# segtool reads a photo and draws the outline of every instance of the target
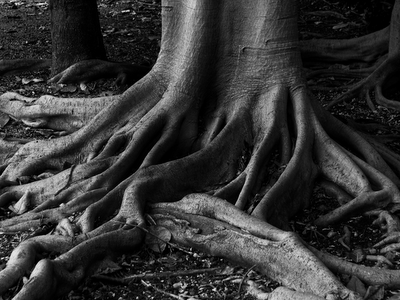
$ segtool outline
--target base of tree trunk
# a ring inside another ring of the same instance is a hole
[[[119,63],[96,59],[92,59],[90,60],[83,60],[72,65],[51,78],[49,80],[50,83],[65,84],[78,84],[91,82],[101,79],[116,78],[116,84],[124,87],[128,87],[144,76],[150,71],[151,67],[144,66],[127,63]],[[0,61],[0,76],[15,74],[28,71],[36,71],[49,68],[51,67],[51,60],[31,59],[17,59],[15,60],[6,60]]]
[[[124,86],[130,86],[148,73],[151,68],[127,63],[117,63],[100,60],[87,60],[76,63],[50,79],[49,82],[54,83],[62,84],[85,83],[95,81],[104,78],[116,78],[116,84]]]

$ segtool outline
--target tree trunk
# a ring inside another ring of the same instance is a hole
[[[51,24],[52,46],[52,74],[54,75],[62,71],[73,64],[82,60],[93,59],[105,59],[106,55],[101,32],[96,0],[87,0],[83,1],[77,0],[50,0]]]
[[[398,171],[400,167],[399,158],[380,148],[376,149],[355,132],[331,116],[310,97],[303,74],[297,35],[297,10],[295,0],[219,0],[167,0],[162,2],[162,45],[157,62],[150,72],[79,130],[70,135],[52,140],[27,143],[10,158],[6,157],[0,179],[1,188],[0,205],[11,206],[20,215],[0,223],[3,231],[10,232],[39,227],[44,224],[54,224],[57,235],[41,236],[26,240],[15,249],[6,267],[0,274],[0,294],[17,283],[21,276],[33,269],[30,278],[14,299],[51,299],[55,296],[61,296],[80,284],[95,268],[98,262],[113,253],[135,250],[142,245],[147,226],[145,214],[151,214],[157,225],[162,226],[172,234],[172,241],[251,266],[300,294],[289,299],[363,299],[360,295],[350,291],[308,250],[296,235],[277,228],[288,228],[288,219],[309,205],[311,192],[317,179],[322,178],[336,188],[337,194],[348,196],[342,205],[314,221],[322,227],[377,208],[397,211],[400,200]],[[52,172],[53,176],[41,180],[20,184],[25,177],[43,178],[43,172]],[[272,299],[288,299],[287,289],[281,289]],[[60,253],[59,257],[39,259],[37,253]],[[42,104],[30,105],[40,114]]]

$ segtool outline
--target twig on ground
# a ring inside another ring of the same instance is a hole
[[[241,281],[239,285],[238,292],[240,294],[242,287],[243,284],[246,279],[247,275],[251,272],[249,271],[253,270],[256,266],[257,265],[253,265],[253,266],[249,268],[243,276]]]
[[[99,280],[106,280],[114,283],[123,284],[128,284],[134,281],[139,280],[149,280],[157,278],[169,277],[184,276],[191,276],[206,273],[213,273],[221,269],[221,267],[214,267],[216,268],[211,268],[191,270],[181,270],[173,272],[164,272],[156,273],[140,274],[132,275],[122,278],[114,278],[109,276],[103,275],[95,275],[91,277]]]
[[[142,280],[141,281],[141,282],[144,286],[153,288],[155,290],[158,292],[176,299],[183,300],[181,299],[186,298],[197,299],[192,296],[186,295],[180,295],[178,296],[174,294],[164,291]]]

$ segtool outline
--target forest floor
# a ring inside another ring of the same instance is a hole
[[[249,269],[244,269],[218,258],[210,257],[201,253],[169,245],[162,254],[146,245],[139,253],[123,256],[87,280],[85,284],[70,293],[65,299],[75,300],[94,299],[257,299],[242,288],[243,279],[250,280],[259,289],[254,289],[261,299],[260,291],[268,292],[276,286],[275,282]],[[124,0],[98,0],[105,46],[110,60],[131,62],[137,64],[152,65],[157,58],[161,27],[160,2],[151,0],[130,1]],[[388,25],[393,1],[353,0],[301,0],[299,26],[301,39],[320,38],[349,38],[363,35]],[[33,58],[51,58],[50,20],[48,2],[44,0],[0,0],[0,59]],[[294,230],[313,246],[350,260],[356,248],[369,251],[382,235],[379,229],[371,226],[371,220],[365,217],[354,218],[339,226],[319,229],[309,223],[328,206],[331,200],[316,188],[313,199],[317,204],[294,219],[291,224]],[[48,84],[49,71],[45,71],[0,77],[0,94],[10,91],[33,97],[48,94],[64,97],[90,97],[115,94],[121,92],[110,79],[88,84],[86,90],[76,86],[61,87]],[[400,114],[394,110],[378,107],[378,113],[373,113],[363,101],[354,99],[336,106],[333,113],[341,119],[350,119],[365,124],[374,124],[372,134],[388,134],[400,136]],[[43,129],[33,129],[12,119],[2,119],[0,115],[0,138],[34,138],[49,139],[57,136],[56,132]],[[353,82],[341,82],[336,78],[314,78],[309,83],[320,101],[325,105],[342,92],[336,88]],[[13,247],[27,236],[23,235],[0,235],[0,269],[4,266]],[[373,299],[387,299],[399,291],[382,290]],[[390,258],[393,263],[393,268],[400,269],[400,254],[394,253]],[[400,154],[400,139],[389,142],[388,146]],[[351,279],[341,275],[342,282],[346,283]],[[11,291],[2,299],[8,299],[15,291]],[[0,209],[0,217],[6,214],[6,209]]]

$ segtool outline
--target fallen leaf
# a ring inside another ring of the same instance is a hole
[[[234,274],[234,267],[228,265],[222,270],[221,270],[220,274],[225,275],[230,275]]]
[[[96,274],[103,274],[103,275],[107,274],[111,274],[122,270],[121,266],[116,263],[111,259],[109,258],[103,259],[100,263],[96,272]]]
[[[80,83],[79,87],[80,87],[81,90],[85,92],[88,91],[88,86],[84,83]]]
[[[9,115],[2,112],[0,112],[0,128],[2,128],[9,122],[10,118],[10,116]]]
[[[343,15],[334,11],[314,11],[312,12],[306,12],[305,15],[310,15],[324,17],[333,17],[341,19],[345,19],[347,18]]]
[[[358,293],[362,296],[364,296],[365,295],[367,291],[365,286],[358,277],[354,276],[352,276],[346,287],[353,291]]]
[[[24,194],[18,201],[14,206],[9,206],[9,209],[13,212],[19,215],[24,213],[28,211],[29,210],[30,202],[30,196],[31,194],[29,190],[26,190],[26,191]]]
[[[385,288],[382,286],[370,286],[367,291],[364,297],[364,299],[369,300],[380,300],[384,299],[384,294]]]
[[[336,30],[344,28],[348,26],[350,24],[348,23],[340,23],[332,27],[332,29]]]
[[[60,92],[65,93],[73,93],[77,91],[77,87],[73,85],[67,85],[63,87],[60,90]]]
[[[358,248],[354,250],[350,253],[350,256],[353,262],[358,263],[362,262],[365,258],[366,255],[365,254],[363,250],[359,248]]]
[[[31,83],[34,82],[32,83],[37,83],[44,82],[44,79],[42,78],[34,78],[32,79],[24,78],[21,80],[22,84],[26,85]]]
[[[48,123],[46,119],[42,118],[38,118],[34,119],[21,119],[22,123],[30,127],[36,128],[39,127],[43,127]]]
[[[162,38],[159,36],[154,35],[146,37],[150,40],[158,40]]]
[[[164,227],[160,226],[152,226],[149,228],[149,232],[146,236],[146,238],[145,242],[147,246],[155,252],[160,253],[162,253],[165,249],[168,241],[169,242],[170,241],[172,236],[170,231]]]

